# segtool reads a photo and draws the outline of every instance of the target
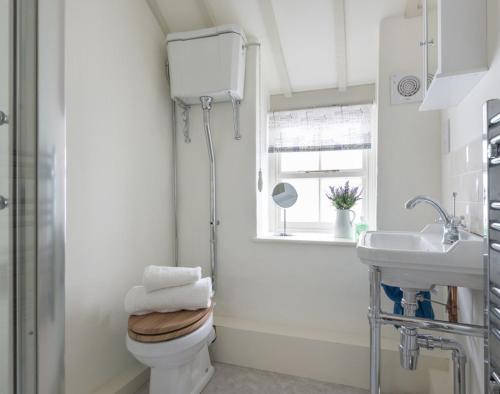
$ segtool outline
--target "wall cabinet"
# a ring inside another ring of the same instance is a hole
[[[423,38],[421,43],[423,56],[423,75],[424,97],[420,110],[434,110],[452,107],[460,103],[487,71],[488,67],[487,59],[486,20],[486,0],[423,0]]]

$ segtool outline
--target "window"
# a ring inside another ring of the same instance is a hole
[[[269,113],[268,121],[269,191],[276,183],[287,182],[293,185],[297,190],[299,197],[296,204],[287,211],[287,226],[291,231],[302,232],[327,232],[331,230],[335,219],[335,210],[326,196],[330,186],[341,186],[348,180],[351,186],[360,186],[363,190],[363,199],[353,208],[358,218],[362,218],[368,223],[374,219],[374,205],[370,200],[374,195],[373,188],[374,180],[372,175],[374,171],[372,147],[373,129],[372,114],[373,104],[328,107]],[[276,233],[283,225],[283,210],[275,206],[271,200],[269,208],[269,230]]]

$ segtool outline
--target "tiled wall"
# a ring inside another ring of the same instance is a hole
[[[473,232],[482,235],[483,231],[483,201],[482,166],[482,137],[477,137],[465,145],[448,151],[448,147],[452,145],[449,140],[447,126],[443,132],[442,176],[443,181],[442,198],[447,209],[452,213],[452,193],[457,191],[456,215],[465,217],[466,226]],[[484,392],[482,388],[483,362],[483,343],[481,339],[469,337],[462,339],[468,355],[468,393],[477,394]],[[459,320],[464,323],[483,324],[483,291],[464,288],[458,288],[458,296]],[[475,130],[477,136],[481,131]]]
[[[452,198],[452,192],[457,192],[456,214],[459,216],[464,216],[466,225],[472,232],[482,235],[483,231],[483,196],[482,173],[482,140],[479,138],[457,149],[450,152],[444,152],[443,159],[443,201],[450,213],[453,209]],[[445,143],[444,146],[449,145]]]

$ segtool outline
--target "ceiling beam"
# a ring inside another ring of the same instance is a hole
[[[210,0],[198,0],[197,3],[201,13],[204,20],[206,26],[208,27],[212,27],[217,26],[217,21],[216,19],[214,10],[212,6],[209,1]]]
[[[335,47],[337,78],[337,87],[339,91],[345,91],[347,87],[347,52],[346,27],[345,0],[333,0],[334,13]]]
[[[145,0],[148,5],[152,13],[160,28],[165,36],[170,32],[170,30],[163,14],[160,9],[159,4],[158,6],[157,0]]]
[[[281,90],[285,97],[292,97],[292,90],[288,70],[283,52],[281,41],[277,25],[276,18],[272,3],[272,0],[259,0],[259,4],[262,17],[269,40],[271,51],[274,56],[274,61],[280,81]]]

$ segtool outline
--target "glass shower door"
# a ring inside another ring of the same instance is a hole
[[[64,319],[65,169],[64,58],[64,0],[0,0],[0,394],[64,394]]]
[[[12,277],[9,244],[9,215],[6,198],[9,194],[9,145],[9,128],[8,117],[11,112],[11,47],[10,43],[11,33],[11,13],[9,0],[0,0],[0,197],[0,325],[0,394],[7,394],[11,383],[10,373],[12,369],[11,329],[12,323],[11,315],[12,307],[10,303],[12,290],[11,281]]]

